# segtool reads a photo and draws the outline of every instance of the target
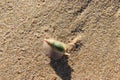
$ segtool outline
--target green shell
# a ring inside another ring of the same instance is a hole
[[[59,51],[64,52],[65,50],[64,46],[62,46],[64,45],[58,42],[54,42],[52,46],[53,46],[53,48],[57,49]]]

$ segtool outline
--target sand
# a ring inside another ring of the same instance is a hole
[[[120,80],[120,0],[0,0],[0,80]],[[67,44],[72,40],[79,35],[84,35],[82,41],[77,42],[73,48],[69,51],[70,57],[64,57],[61,59],[56,61],[51,59],[44,55],[43,44],[43,40],[46,38],[53,38],[63,42]]]

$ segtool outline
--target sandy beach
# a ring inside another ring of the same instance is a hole
[[[120,80],[120,0],[0,0],[0,80]],[[84,35],[84,38],[76,43],[73,48],[69,51],[70,57],[64,57],[61,59],[56,61],[49,58],[45,55],[43,47],[43,43],[44,39],[49,38],[53,38],[59,41],[63,42],[67,44],[71,41],[79,35]]]

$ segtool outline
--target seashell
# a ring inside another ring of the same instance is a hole
[[[44,48],[46,52],[45,53],[47,56],[53,59],[58,59],[62,58],[63,55],[68,55],[64,52],[66,52],[66,44],[63,43],[53,39],[45,39],[44,42]]]
[[[44,41],[44,45],[43,45],[45,50],[44,51],[46,52],[44,52],[49,58],[54,59],[59,59],[63,57],[65,55],[69,56],[71,54],[65,53],[68,51],[72,49],[76,42],[83,40],[82,39],[81,35],[77,35],[79,36],[76,36],[76,38],[74,38],[71,42],[66,45],[66,44],[61,42],[54,39],[45,39]]]

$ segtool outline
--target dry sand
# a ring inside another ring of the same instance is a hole
[[[120,80],[120,0],[0,0],[0,80]],[[68,43],[78,35],[82,35],[81,34],[85,35],[84,39],[80,42],[76,43],[74,47],[69,53],[71,54],[69,58],[64,57],[63,59],[56,61],[51,60],[47,57],[44,54],[43,48],[42,44],[44,39],[50,37],[66,43]]]

